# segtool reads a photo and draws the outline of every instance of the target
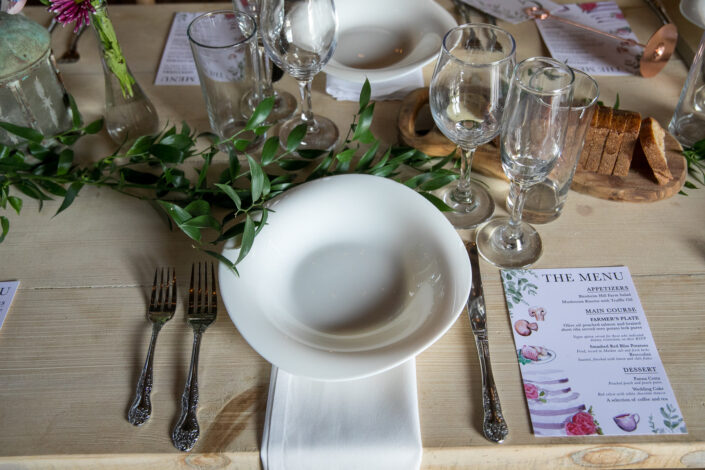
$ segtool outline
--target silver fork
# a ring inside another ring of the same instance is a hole
[[[192,267],[189,295],[189,305],[186,319],[188,324],[193,328],[194,337],[191,361],[188,375],[181,401],[181,414],[172,432],[172,442],[177,449],[184,451],[190,451],[199,439],[200,431],[197,417],[198,397],[199,399],[197,372],[200,346],[202,336],[205,331],[213,322],[216,318],[217,312],[217,294],[216,281],[213,262],[210,266],[211,273],[210,280],[210,290],[208,286],[208,276],[207,263],[203,263],[204,267],[203,284],[201,273],[201,263],[198,263],[198,279],[196,288],[194,279],[195,263]]]
[[[138,426],[147,421],[151,415],[151,403],[150,396],[153,384],[153,361],[156,342],[158,334],[164,324],[173,317],[176,307],[177,288],[175,277],[175,270],[167,268],[165,276],[163,267],[157,283],[160,268],[156,268],[147,317],[152,324],[152,335],[145,363],[138,382],[135,398],[128,412],[128,421],[132,424]],[[159,290],[157,298],[157,286]]]

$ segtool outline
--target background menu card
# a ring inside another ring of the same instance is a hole
[[[569,25],[550,19],[536,20],[537,26],[552,57],[591,75],[639,75],[639,58],[642,52],[642,48]],[[552,15],[568,19],[578,23],[628,39],[638,40],[616,3],[608,0],[608,2],[587,3],[563,5],[551,11]]]
[[[177,12],[175,14],[163,53],[155,80],[155,85],[199,85],[199,79],[190,46],[187,31],[189,24],[197,17],[203,14],[203,12]]]
[[[4,321],[8,312],[15,294],[19,285],[20,281],[7,281],[3,282],[0,282],[0,329]]]
[[[626,267],[600,267],[596,268],[509,270],[501,271],[526,398],[535,436],[622,435],[677,434],[687,433],[686,426],[661,361],[629,271]]]

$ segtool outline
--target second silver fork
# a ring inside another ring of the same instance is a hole
[[[200,345],[202,336],[205,331],[216,318],[217,312],[217,293],[215,273],[213,263],[210,264],[210,290],[208,286],[208,265],[204,263],[203,284],[201,273],[201,263],[198,263],[197,287],[194,279],[195,263],[192,268],[189,292],[189,304],[186,318],[187,322],[193,329],[194,337],[191,362],[187,379],[181,401],[181,414],[172,432],[172,442],[177,449],[184,451],[190,451],[198,440],[200,434],[200,430],[197,418],[197,411],[199,395],[197,374]]]

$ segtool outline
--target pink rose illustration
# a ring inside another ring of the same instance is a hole
[[[594,434],[601,434],[602,432],[598,426],[590,412],[577,412],[565,426],[566,434],[574,436],[578,436]]]
[[[583,3],[579,4],[579,8],[580,7],[582,11],[589,13],[590,12],[597,7],[597,3],[591,2],[589,3]]]
[[[538,399],[539,395],[538,388],[533,384],[524,384],[524,388],[525,394],[527,399]]]

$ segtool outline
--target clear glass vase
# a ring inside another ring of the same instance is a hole
[[[140,86],[131,71],[123,55],[105,6],[100,6],[95,9],[91,16],[93,29],[96,33],[101,51],[101,58],[105,81],[105,125],[109,135],[117,144],[128,144],[141,136],[158,133],[159,127],[159,119],[155,108]]]

